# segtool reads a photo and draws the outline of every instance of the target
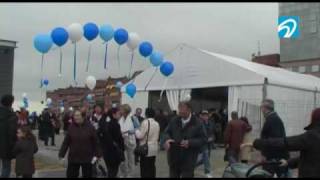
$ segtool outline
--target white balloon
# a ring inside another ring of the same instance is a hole
[[[60,107],[60,111],[63,112],[64,112],[64,107]]]
[[[130,32],[132,33],[129,33],[129,35],[127,43],[127,47],[131,50],[133,51],[134,50],[137,48],[140,42],[140,38],[138,34],[134,32]]]
[[[189,94],[187,94],[183,101],[190,101],[191,99],[191,95]]]
[[[23,93],[22,96],[23,98],[27,97],[27,93]]]
[[[74,23],[70,25],[71,26],[68,26],[67,30],[69,35],[69,39],[73,42],[72,43],[78,42],[77,41],[81,40],[81,39],[83,35],[84,34],[82,25],[78,23]]]
[[[73,111],[73,107],[71,107],[70,106],[69,111]]]
[[[96,78],[93,76],[88,76],[86,80],[86,84],[89,89],[92,90],[95,88],[96,84]]]
[[[48,105],[52,103],[52,99],[51,98],[47,98],[47,103]]]

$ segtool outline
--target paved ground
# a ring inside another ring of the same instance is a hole
[[[66,164],[64,164],[58,160],[58,152],[63,140],[63,134],[56,136],[56,147],[45,147],[42,141],[38,142],[39,146],[39,150],[35,157],[36,172],[34,177],[65,177],[66,172],[65,171]],[[217,178],[222,177],[223,171],[227,164],[223,161],[224,153],[224,149],[220,148],[216,148],[218,149],[213,150],[211,154],[211,158],[210,162],[212,163],[212,173],[213,177]],[[168,172],[168,167],[167,163],[166,152],[160,151],[157,157],[156,161],[157,177],[168,177],[169,173]],[[204,171],[203,166],[198,167],[195,172],[195,177],[204,177]],[[139,166],[135,166],[134,177],[140,177]],[[296,178],[296,172],[295,175]]]

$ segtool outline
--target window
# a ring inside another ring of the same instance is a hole
[[[298,67],[296,66],[294,67],[292,67],[292,71],[294,72],[298,72]]]
[[[298,71],[301,73],[305,73],[306,71],[306,66],[299,66]]]
[[[310,20],[310,28],[309,26],[310,30],[310,33],[316,33],[317,31],[317,21],[316,20],[312,20],[311,22]]]
[[[319,72],[319,65],[312,65],[311,72]]]
[[[306,67],[306,73],[312,72],[311,71],[311,66],[309,65],[307,66]]]

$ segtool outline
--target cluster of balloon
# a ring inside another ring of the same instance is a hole
[[[41,71],[40,86],[41,89],[42,85],[42,78],[43,74],[44,60],[44,54],[45,54],[49,51],[53,44],[52,40],[50,36],[51,35],[45,34],[39,34],[34,37],[34,41],[33,41],[35,49],[42,54],[41,63]]]
[[[105,42],[102,42],[106,44],[105,50],[104,63],[104,69],[107,69],[107,57],[108,41],[110,41],[114,36],[114,30],[112,26],[107,24],[100,26],[100,38]]]
[[[76,83],[76,72],[77,66],[76,62],[77,52],[76,53],[77,47],[76,49],[77,42],[81,40],[83,35],[83,29],[80,23],[74,23],[69,26],[68,26],[67,30],[69,34],[69,38],[74,46],[74,63],[73,78]]]
[[[149,58],[151,63],[155,68],[155,70],[151,77],[147,83],[145,87],[145,91],[154,77],[159,67],[163,62],[163,57],[162,53],[155,51],[153,51],[150,56],[150,58]]]
[[[98,36],[99,32],[99,27],[95,24],[91,22],[86,24],[85,24],[83,28],[84,32],[84,37],[90,42],[88,54],[87,63],[86,72],[88,72],[89,68],[90,57],[91,51],[91,45],[92,40],[93,40]]]
[[[25,93],[22,94],[23,100],[22,104],[24,108],[28,108],[29,106],[28,97],[27,99],[27,94]]]
[[[95,88],[96,84],[96,78],[93,76],[88,76],[86,80],[86,85],[91,91]]]
[[[66,30],[62,27],[58,27],[54,29],[53,29],[51,33],[51,37],[53,42],[59,47],[60,51],[60,60],[59,73],[59,77],[63,76],[62,75],[62,55],[63,57],[62,53],[62,49],[61,47],[68,41],[69,35],[67,31],[68,30]]]
[[[41,80],[41,84],[40,87],[42,88],[44,85],[47,89],[47,87],[49,84],[49,80],[46,78],[45,78]]]
[[[118,44],[117,56],[118,62],[118,66],[120,72],[120,49],[121,45],[122,45],[128,41],[128,36],[129,36],[127,31],[125,29],[121,28],[117,29],[114,33],[114,39],[117,44]]]

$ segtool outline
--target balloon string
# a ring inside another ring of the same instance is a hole
[[[90,59],[91,51],[91,44],[90,42],[89,48],[87,61],[86,72],[88,72],[89,68]]]
[[[156,67],[154,72],[152,76],[146,85],[144,90],[146,90],[150,83],[154,77],[158,68],[159,67]]]
[[[118,45],[117,53],[118,67],[119,69],[118,69],[120,73],[120,45],[119,47]]]
[[[76,82],[76,42],[74,45],[74,75],[73,73],[75,84]]]
[[[134,55],[134,51],[132,51],[131,57],[131,61],[129,74],[129,78],[133,77],[132,76],[131,72],[132,74],[132,70]]]
[[[108,68],[107,67],[107,55],[108,43],[106,43],[105,55],[104,60],[104,69]]]
[[[163,94],[167,84],[168,78],[166,78],[162,88],[158,102],[161,102]]]
[[[61,76],[62,72],[62,50],[60,46],[60,66],[59,73]]]
[[[44,87],[43,86],[43,73],[44,59],[44,54],[42,54],[41,65],[41,73],[40,84],[40,88]]]

